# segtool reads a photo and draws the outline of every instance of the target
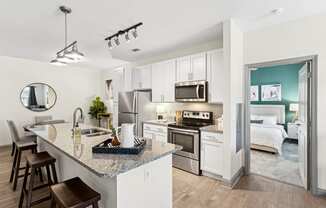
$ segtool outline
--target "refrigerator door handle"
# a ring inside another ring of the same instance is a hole
[[[135,114],[136,112],[136,95],[137,97],[136,93],[136,91],[133,95],[133,99],[132,110]]]

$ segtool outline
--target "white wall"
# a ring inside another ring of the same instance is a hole
[[[72,119],[73,110],[77,107],[82,107],[86,116],[87,116],[90,100],[100,93],[100,71],[93,69],[78,68],[69,66],[63,67],[59,67],[44,63],[29,60],[0,56],[0,87],[1,91],[0,95],[1,99],[0,106],[0,145],[5,145],[10,143],[7,128],[5,121],[8,119],[15,121],[22,133],[22,125],[33,121],[34,116],[43,115],[51,115],[56,119],[63,119],[71,121]],[[56,91],[57,97],[57,101],[54,107],[48,111],[44,112],[33,112],[23,107],[20,101],[20,94],[22,89],[27,85],[34,82],[43,82],[49,84]]]
[[[241,30],[235,21],[231,19],[223,23],[223,43],[224,63],[224,67],[226,71],[226,75],[225,79],[227,80],[225,88],[225,100],[223,104],[223,113],[224,123],[223,125],[224,129],[223,133],[224,138],[224,173],[223,177],[228,180],[231,180],[240,169],[243,165],[242,156],[243,158],[243,152],[242,150],[236,153],[236,107],[237,103],[241,103],[242,101],[243,83],[242,79],[243,73],[243,34]]]
[[[325,25],[326,19],[326,14],[321,14],[286,23],[281,24],[258,30],[246,32],[244,36],[244,45],[245,63],[249,64],[284,59],[310,55],[318,55],[318,136],[318,179],[319,187],[326,190],[326,127],[326,107],[326,99],[324,91],[326,87],[326,29]]]

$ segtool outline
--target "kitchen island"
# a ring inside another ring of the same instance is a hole
[[[172,144],[159,142],[154,140],[148,140],[143,151],[137,155],[129,155],[97,154],[92,153],[92,147],[102,142],[108,138],[108,135],[93,136],[91,137],[84,136],[77,140],[72,137],[72,123],[37,126],[27,129],[38,136],[38,145],[39,151],[48,151],[51,155],[57,159],[56,165],[59,181],[61,181],[78,176],[86,183],[101,194],[100,206],[104,208],[166,208],[172,208],[172,153],[181,148]],[[81,129],[88,129],[93,127],[81,125]]]

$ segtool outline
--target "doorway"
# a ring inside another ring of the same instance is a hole
[[[245,138],[244,142],[245,150],[245,173],[248,174],[254,173],[284,182],[301,186],[317,195],[317,139],[316,135],[317,119],[316,107],[317,103],[317,56],[303,57],[262,63],[246,65],[245,72]],[[252,73],[256,71],[274,67],[284,66],[286,65],[299,65],[297,77],[297,100],[291,101],[282,97],[282,84],[277,82],[253,84],[251,78]],[[293,130],[296,135],[295,140],[292,138]],[[292,113],[292,119],[290,122],[289,113]],[[290,177],[278,177],[282,175]],[[293,180],[296,176],[297,180]],[[283,171],[289,171],[288,173]]]

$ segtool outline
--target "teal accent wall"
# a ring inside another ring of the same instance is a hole
[[[294,116],[294,113],[289,111],[289,104],[292,103],[298,102],[298,71],[302,68],[303,64],[293,64],[289,65],[283,65],[279,66],[271,67],[258,68],[257,70],[251,71],[251,85],[259,85],[259,101],[251,101],[252,104],[262,104],[274,105],[272,104],[278,105],[282,104],[285,105],[286,123],[291,122]],[[261,101],[261,85],[265,85],[268,84],[281,84],[282,88],[282,101]]]

